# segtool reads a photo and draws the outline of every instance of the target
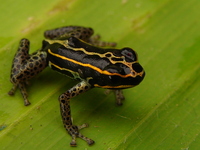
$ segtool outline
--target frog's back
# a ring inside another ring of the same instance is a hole
[[[110,62],[108,58],[104,57],[105,50],[88,44],[83,42],[78,39],[70,37],[72,38],[70,38],[61,44],[59,39],[57,42],[49,44],[45,50],[47,51],[47,58],[49,65],[52,69],[57,71],[61,73],[76,79],[85,79],[92,76],[91,75],[91,74],[95,75],[100,74],[101,70],[103,70],[106,66],[110,65]]]

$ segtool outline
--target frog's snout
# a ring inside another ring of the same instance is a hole
[[[134,63],[132,66],[132,68],[136,74],[138,79],[138,83],[139,81],[138,85],[144,78],[145,76],[145,72],[142,66],[138,63]]]

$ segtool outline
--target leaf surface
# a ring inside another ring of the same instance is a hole
[[[0,70],[1,74],[0,79],[0,141],[1,149],[12,150],[39,149],[72,149],[69,145],[71,139],[63,127],[59,110],[58,96],[76,83],[76,82],[47,68],[43,72],[33,79],[32,79],[28,88],[29,98],[32,104],[27,107],[23,106],[22,97],[18,89],[14,96],[8,96],[7,93],[12,86],[9,81],[10,71],[12,60],[18,46],[19,40],[24,37],[30,39],[31,43],[31,52],[33,52],[41,47],[41,42],[43,38],[43,33],[45,30],[70,25],[78,25],[91,27],[95,30],[95,34],[100,34],[103,41],[113,41],[118,43],[117,48],[130,47],[136,50],[138,54],[140,62],[146,70],[146,76],[144,80],[139,86],[129,89],[123,91],[126,98],[122,107],[118,107],[114,105],[114,96],[111,94],[105,95],[103,89],[93,89],[74,98],[71,102],[73,120],[75,124],[89,123],[90,127],[81,131],[85,135],[93,139],[96,143],[92,146],[88,146],[84,141],[77,139],[78,149],[91,149],[120,150],[124,149],[137,150],[156,149],[169,150],[194,150],[199,149],[200,145],[200,114],[200,77],[200,49],[200,22],[199,18],[200,0],[194,0],[187,1],[179,0],[175,1],[169,0],[158,1],[146,0],[106,0],[96,1],[88,0],[84,1],[78,0],[48,0],[39,1],[29,0],[25,2],[21,0],[15,1],[8,0],[2,1],[0,6],[1,12],[0,17],[1,21],[0,28]]]

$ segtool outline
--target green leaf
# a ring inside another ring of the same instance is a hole
[[[127,47],[132,47],[137,51],[140,62],[146,70],[146,76],[143,82],[139,86],[123,91],[126,98],[123,107],[118,107],[114,105],[114,96],[111,94],[105,95],[103,89],[93,89],[74,98],[71,103],[73,120],[75,124],[89,123],[90,127],[80,131],[85,135],[93,139],[96,143],[92,146],[88,146],[83,140],[77,139],[78,149],[102,149],[109,150],[117,149],[144,150],[148,149],[152,150],[156,149],[161,150],[192,150],[199,149],[200,145],[200,91],[200,60],[200,21],[199,16],[200,4],[200,0],[192,0],[188,1],[180,0],[175,1],[169,0],[158,1],[152,0],[105,0],[97,1],[87,0],[83,1],[79,0],[46,0],[40,1],[30,0],[26,1],[20,0],[17,1],[8,0],[1,1],[0,28],[0,70],[1,74],[0,79],[0,145],[1,149],[11,150],[16,149],[42,149],[72,149],[69,145],[71,139],[63,127],[59,110],[58,96],[76,83],[76,82],[49,69],[45,69],[42,73],[32,80],[28,88],[29,98],[32,104],[27,107],[23,106],[22,97],[18,89],[15,95],[11,97],[7,93],[12,86],[9,79],[12,60],[18,46],[19,40],[24,37],[30,39],[31,43],[31,53],[41,47],[41,42],[43,38],[43,33],[45,30],[68,25],[80,25],[93,28],[96,34],[100,34],[103,41],[114,41],[118,43],[118,48]]]

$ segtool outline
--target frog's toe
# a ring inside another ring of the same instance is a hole
[[[89,124],[85,123],[79,126],[77,126],[79,131],[80,129],[81,131],[81,129],[89,127]]]
[[[14,95],[17,88],[17,85],[13,85],[12,89],[8,92],[8,95],[13,96]]]
[[[95,142],[91,139],[87,137],[86,137],[79,133],[78,137],[84,140],[89,144],[87,145],[93,145]]]
[[[88,124],[84,124],[80,126],[74,126],[76,125],[71,126],[74,128],[68,131],[72,138],[72,140],[70,144],[70,146],[74,147],[77,146],[76,142],[76,138],[80,138],[87,142],[89,146],[90,145],[93,145],[95,142],[91,139],[87,137],[86,137],[79,132],[79,130],[89,126]]]
[[[70,144],[70,146],[74,147],[77,146],[76,141],[76,136],[74,135],[72,135],[72,140]]]
[[[88,145],[92,145],[96,142],[91,139],[88,139],[87,141]]]
[[[12,90],[11,89],[8,93],[8,95],[13,96],[14,95],[14,91]]]
[[[27,106],[31,104],[28,99],[25,99],[24,101],[24,105]]]
[[[84,140],[89,144],[87,145],[93,145],[95,142],[93,140],[86,137],[79,133],[79,134],[80,135],[76,136]],[[75,147],[77,146],[76,141],[76,137],[72,136],[72,140],[70,144],[70,146]]]
[[[91,139],[84,136],[80,133],[79,133],[78,137],[84,140],[89,144],[87,145],[93,145],[95,142]],[[85,123],[80,126],[78,126],[78,128],[79,130],[84,128],[89,127],[89,124]]]

